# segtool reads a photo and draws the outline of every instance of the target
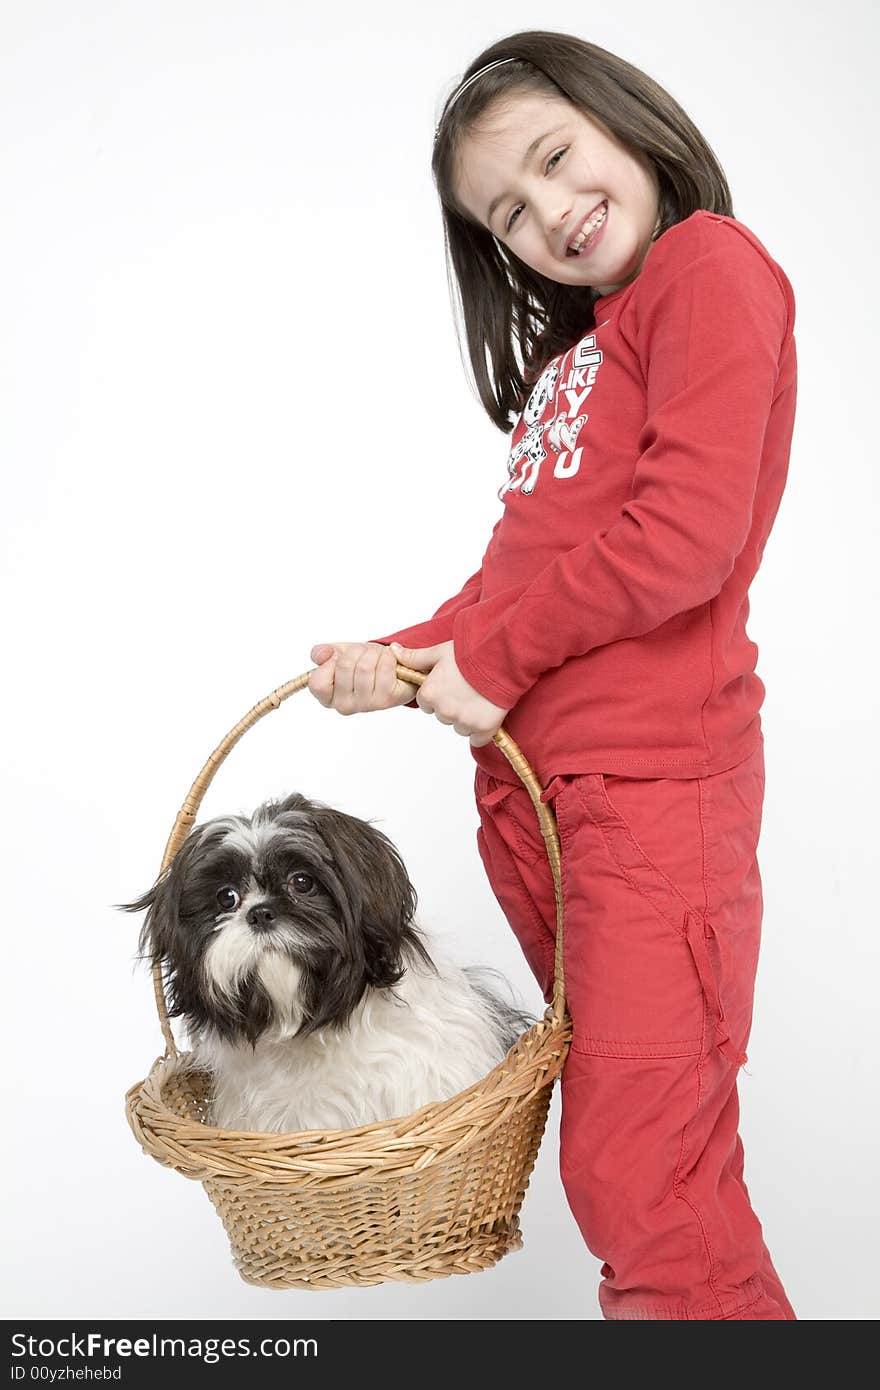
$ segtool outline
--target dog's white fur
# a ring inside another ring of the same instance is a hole
[[[532,1020],[483,980],[477,966],[462,967],[412,917],[415,894],[391,842],[368,824],[295,794],[281,802],[266,802],[250,818],[224,815],[192,830],[166,873],[128,911],[150,907],[141,935],[142,947],[170,971],[172,997],[189,1033],[193,1065],[213,1074],[212,1123],[223,1129],[283,1133],[356,1127],[407,1115],[425,1105],[450,1098],[488,1075]],[[315,1009],[316,978],[328,1009]],[[247,1010],[254,1000],[260,1005],[252,1017]]]
[[[193,1062],[215,1073],[212,1122],[220,1128],[280,1132],[351,1127],[408,1114],[430,1102],[450,1097],[484,1077],[503,1057],[486,999],[473,988],[467,975],[431,941],[429,950],[440,974],[431,973],[419,959],[410,959],[402,979],[393,988],[368,991],[346,1025],[328,1027],[301,1038],[291,1036],[300,1021],[290,1003],[297,998],[297,967],[282,955],[264,955],[259,968],[261,981],[287,1022],[259,1038],[255,1045],[227,1042],[207,1030],[193,1045]]]

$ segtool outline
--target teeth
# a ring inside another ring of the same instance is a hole
[[[573,240],[571,244],[571,248],[576,250],[586,239],[590,232],[596,229],[604,220],[606,213],[606,209],[604,205],[600,212],[595,215],[593,219],[585,225]]]
[[[601,209],[590,222],[586,224],[569,245],[569,250],[576,253],[578,252],[589,235],[593,231],[604,222],[607,211],[607,204],[603,204]]]

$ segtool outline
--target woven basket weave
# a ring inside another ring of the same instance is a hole
[[[267,1287],[317,1289],[371,1285],[393,1280],[415,1282],[485,1269],[522,1244],[518,1215],[544,1131],[553,1084],[562,1069],[570,1045],[571,1021],[565,1010],[560,846],[553,812],[540,801],[541,787],[518,747],[502,728],[493,738],[529,791],[539,820],[553,874],[557,912],[554,992],[544,1017],[524,1032],[502,1061],[480,1081],[449,1099],[429,1104],[411,1114],[350,1129],[277,1134],[224,1130],[209,1124],[210,1076],[194,1066],[191,1053],[179,1053],[170,1026],[159,965],[152,970],[156,1003],[166,1048],[145,1079],[126,1092],[126,1116],[143,1150],[164,1165],[202,1182],[227,1231],[236,1267],[246,1283]],[[179,812],[167,844],[160,873],[170,864],[193,824],[208,785],[233,746],[257,721],[308,684],[309,671],[273,691],[234,726],[202,768]],[[419,686],[427,676],[398,663],[399,678]]]

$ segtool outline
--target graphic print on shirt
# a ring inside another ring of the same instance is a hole
[[[603,357],[594,332],[585,336],[572,350],[567,375],[560,383],[560,370],[568,353],[554,358],[544,370],[532,389],[518,423],[526,428],[512,445],[507,464],[508,478],[497,494],[500,501],[508,491],[519,490],[522,495],[531,495],[536,487],[542,463],[551,450],[556,456],[553,478],[574,477],[580,469],[582,450],[577,438],[589,417],[581,408],[592,390]]]

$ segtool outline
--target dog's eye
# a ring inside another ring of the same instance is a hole
[[[229,886],[225,886],[218,891],[216,896],[218,904],[223,911],[230,911],[237,907],[240,901],[240,897],[237,891],[233,888]]]
[[[303,872],[298,872],[291,875],[288,880],[288,887],[290,892],[297,894],[309,893],[314,888],[315,882],[314,878],[310,874]]]

